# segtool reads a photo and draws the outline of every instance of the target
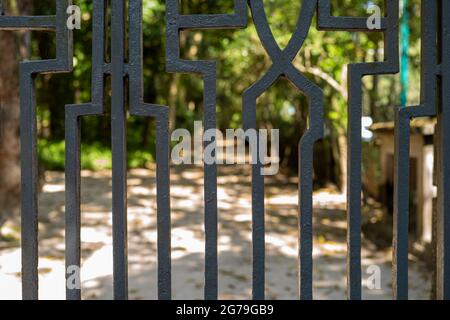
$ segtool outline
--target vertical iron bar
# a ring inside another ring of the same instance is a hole
[[[408,113],[401,111],[409,111],[404,109],[396,109],[395,120],[395,158],[394,181],[394,204],[393,261],[393,266],[392,270],[393,280],[393,293],[394,299],[403,300],[408,300],[408,242],[409,208],[409,178],[410,132],[410,119]]]
[[[215,62],[202,60],[192,61],[180,59],[180,43],[179,34],[181,30],[196,29],[218,29],[238,27],[244,27],[247,21],[245,0],[235,0],[235,9],[239,11],[232,14],[180,14],[179,0],[166,0],[167,41],[166,52],[166,69],[170,72],[179,72],[196,73],[203,76],[204,88],[204,130],[216,129],[216,76],[217,70]],[[218,289],[217,227],[217,169],[216,164],[204,164],[204,171],[205,242],[205,286],[204,291],[205,299],[210,300],[217,299]],[[204,147],[216,143],[216,141],[204,142]]]
[[[362,77],[366,75],[391,74],[399,73],[398,48],[398,0],[393,0],[384,1],[386,10],[385,17],[381,19],[381,29],[376,31],[384,31],[385,57],[383,62],[362,63],[350,64],[348,68],[348,90],[349,94],[348,103],[348,163],[347,176],[348,180],[347,191],[347,246],[348,250],[347,257],[347,270],[348,298],[352,300],[361,300],[361,195],[362,189],[361,168],[362,152],[361,131],[362,101]],[[318,25],[320,30],[345,30],[368,31],[366,18],[358,17],[335,17],[331,15],[331,9],[330,0],[318,0]]]
[[[265,300],[265,207],[264,200],[265,191],[264,176],[260,173],[263,166],[259,157],[259,144],[260,138],[258,133],[256,133],[257,139],[257,145],[252,147],[257,149],[256,158],[257,156],[256,163],[252,167],[252,230],[253,260],[253,300]]]
[[[263,167],[259,157],[259,143],[260,139],[259,135],[256,131],[257,126],[256,119],[256,101],[258,97],[267,85],[261,81],[256,83],[244,92],[242,101],[243,109],[243,122],[245,130],[255,130],[256,139],[252,140],[249,134],[248,140],[249,146],[249,151],[251,155],[252,171],[252,178],[251,182],[252,194],[252,296],[253,300],[265,300],[265,202],[265,193],[264,176],[260,174]],[[276,73],[273,78],[271,82],[275,80]]]
[[[126,146],[126,117],[124,83],[124,59],[125,55],[124,48],[124,28],[125,18],[124,11],[125,9],[124,0],[112,0],[111,37],[111,83],[112,87],[111,122],[112,160],[113,165],[112,176],[112,189],[113,243],[114,266],[113,270],[114,276],[114,298],[118,300],[124,300],[128,298],[127,252],[127,173]]]
[[[87,115],[102,115],[104,112],[104,79],[105,35],[105,17],[107,8],[104,0],[96,0],[93,5],[92,56],[91,103],[78,105],[70,105],[66,106],[65,159],[65,195],[66,203],[65,207],[66,223],[65,229],[66,247],[65,253],[66,261],[66,279],[71,278],[81,283],[80,272],[76,274],[77,279],[74,279],[74,274],[68,274],[69,268],[74,266],[80,268],[81,264],[81,219],[80,200],[81,194],[80,189],[81,181],[80,172],[81,168],[80,159],[80,153],[81,117]],[[66,299],[71,300],[81,300],[81,292],[80,288],[70,289],[67,285],[74,285],[66,282]]]
[[[307,78],[296,71],[292,77],[289,71],[287,75],[296,85],[299,89],[304,88],[305,95],[307,95],[309,103],[309,125],[308,129],[303,135],[299,143],[299,188],[300,192],[299,197],[299,229],[300,233],[299,242],[299,248],[300,266],[299,270],[300,276],[300,300],[313,300],[313,211],[314,213],[313,202],[314,156],[314,145],[323,135],[323,120],[324,116],[323,105],[323,92],[318,86],[311,84]]]
[[[410,152],[409,148],[410,142],[410,120],[413,118],[436,115],[436,91],[437,52],[436,47],[437,43],[436,38],[437,29],[436,25],[437,11],[437,0],[422,0],[421,5],[421,49],[422,53],[421,62],[421,104],[418,106],[402,108],[396,111],[395,170],[394,213],[393,261],[393,294],[395,299],[408,299],[408,234],[409,212],[409,198],[410,194],[409,181],[409,160]]]
[[[439,155],[438,188],[439,192],[437,222],[437,298],[448,300],[450,299],[450,0],[442,0],[439,13],[441,25],[440,39],[441,59],[441,105],[439,109],[438,117],[440,134],[439,135],[440,139],[438,147],[439,149]]]
[[[28,30],[56,30],[56,59],[22,62],[19,69],[20,89],[20,126],[21,158],[21,205],[22,269],[22,299],[27,300],[38,299],[38,180],[37,135],[36,105],[34,80],[37,74],[44,72],[52,73],[72,71],[72,56],[71,33],[65,26],[65,11],[67,7],[67,0],[56,1],[56,16],[43,16],[39,18],[29,17],[12,17],[0,16],[0,29],[7,30],[23,29]]]
[[[70,112],[66,112],[66,128],[65,137],[66,145],[65,174],[66,184],[65,195],[66,199],[65,210],[66,214],[65,221],[66,225],[65,230],[66,256],[65,271],[67,280],[69,268],[73,266],[80,267],[81,257],[81,243],[80,234],[81,224],[80,201],[80,131],[80,118],[75,114]],[[81,292],[80,288],[73,289],[69,289],[66,282],[66,299],[71,300],[81,300]],[[79,277],[76,281],[80,282]]]
[[[157,171],[156,173],[157,185],[158,235],[158,297],[162,300],[167,300],[171,299],[171,230],[170,207],[170,186],[169,149],[170,144],[169,137],[169,127],[168,111],[156,119],[156,147],[157,153],[156,152]]]
[[[408,299],[408,235],[409,213],[409,198],[410,194],[409,181],[410,133],[409,135],[411,118],[427,116],[434,116],[436,113],[436,68],[437,64],[436,55],[436,26],[437,4],[436,0],[421,1],[421,36],[422,40],[421,45],[422,50],[421,67],[421,104],[418,106],[402,108],[396,111],[395,168],[394,205],[393,270],[393,294],[394,298],[404,300]]]
[[[299,188],[300,192],[299,197],[299,207],[300,217],[299,221],[300,239],[300,300],[313,300],[313,294],[313,213],[313,149],[314,141],[311,142],[309,138],[311,135],[306,133],[301,140],[299,144]]]
[[[158,277],[158,298],[161,300],[167,300],[171,299],[171,228],[170,205],[170,153],[169,148],[170,144],[169,137],[169,108],[165,106],[144,103],[143,98],[143,94],[142,37],[142,0],[132,0],[129,2],[128,13],[129,57],[128,66],[130,115],[141,116],[156,118],[156,173],[157,205],[157,245],[158,249],[157,253],[158,257],[157,261]]]
[[[216,164],[208,164],[204,163],[204,195],[205,217],[205,300],[216,300],[218,296],[218,259],[217,255],[218,249],[217,237],[218,229],[217,206],[217,168]],[[204,130],[216,129],[216,69],[204,75],[204,101],[205,105],[204,112]],[[204,141],[204,148],[211,144],[216,144],[216,141],[208,142]]]
[[[362,99],[361,84],[362,76],[358,69],[358,65],[349,65],[349,72],[348,89],[349,93],[348,112],[348,170],[347,205],[347,223],[348,227],[347,234],[348,249],[347,262],[347,272],[348,290],[347,295],[350,300],[361,300],[361,168],[362,154],[361,135]]]
[[[37,135],[36,120],[36,111],[33,76],[27,69],[26,64],[20,64],[20,130],[21,152],[21,207],[22,213],[21,217],[22,257],[22,298],[25,300],[34,300],[38,299],[38,202],[37,197],[38,183],[37,150],[36,139]]]

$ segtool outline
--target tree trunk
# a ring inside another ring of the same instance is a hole
[[[347,138],[345,134],[346,133],[340,132],[339,131],[337,139],[339,151],[339,160],[340,178],[339,189],[340,189],[342,193],[346,194],[347,192],[347,149],[348,151]],[[343,130],[338,130],[341,131]]]
[[[0,48],[2,48],[0,55],[0,64],[1,68],[0,75],[0,209],[0,226],[9,218],[18,213],[20,201],[20,166],[19,121],[19,90],[18,63],[22,56],[27,54],[29,45],[29,34],[20,34],[8,31],[0,31]],[[17,14],[21,15],[31,11],[32,0],[21,0],[19,6],[15,6],[15,0],[8,0],[3,2],[5,12],[8,14]],[[17,8],[17,12],[11,12],[9,8]]]

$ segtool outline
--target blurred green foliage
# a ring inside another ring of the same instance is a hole
[[[81,145],[81,169],[94,170],[111,169],[112,168],[111,157],[111,152],[110,148],[106,147],[99,143],[95,142],[94,143]],[[39,139],[38,148],[41,163],[49,170],[64,170],[65,154],[65,145],[64,141],[52,141],[43,139]],[[128,156],[128,166],[131,168],[145,167],[146,164],[154,161],[153,155],[149,151],[137,150],[130,150]]]
[[[381,33],[368,33],[317,31],[314,21],[303,47],[294,61],[296,67],[325,91],[326,138],[317,145],[316,166],[332,168],[318,172],[316,178],[338,182],[341,169],[339,165],[343,147],[341,137],[346,134],[347,113],[346,92],[347,80],[346,65],[350,63],[383,60],[383,37]],[[242,127],[242,92],[260,78],[270,66],[271,62],[260,42],[251,18],[247,29],[231,30],[209,30],[182,32],[180,37],[182,57],[189,60],[212,59],[217,61],[218,74],[217,91],[217,106],[218,128],[223,129]],[[64,105],[90,101],[92,0],[76,0],[82,11],[82,29],[74,31],[74,73],[64,75],[47,75],[39,77],[37,83],[37,96],[39,109],[40,155],[47,167],[54,169],[62,169],[64,165]],[[203,84],[200,76],[188,74],[170,74],[165,71],[165,2],[161,0],[143,1],[144,89],[144,100],[148,102],[168,105],[171,109],[171,128],[183,128],[192,129],[194,120],[201,120],[203,112]],[[258,99],[258,119],[260,127],[280,129],[281,158],[283,166],[296,169],[298,158],[298,142],[308,124],[308,100],[285,79],[281,79]],[[399,103],[399,76],[365,77],[363,82],[364,96],[364,114],[372,116],[376,122],[392,119],[394,107]],[[110,168],[110,119],[106,117],[87,117],[82,120],[83,167],[93,169]],[[152,119],[129,117],[128,129],[129,166],[143,166],[154,159],[155,128]],[[287,44],[295,27],[303,1],[281,0],[263,0],[273,34],[282,48]],[[414,103],[417,99],[420,55],[418,34],[420,28],[417,16],[420,8],[417,0],[409,3],[411,15],[411,43],[409,55],[411,60],[411,91],[409,102]],[[233,9],[232,0],[180,0],[182,13],[230,13]],[[367,7],[370,2],[380,6],[384,10],[384,0],[332,0],[334,16],[368,16]],[[54,35],[43,33],[33,35],[32,47],[33,57],[45,58],[54,56]],[[36,14],[48,14],[54,11],[54,0],[41,0],[35,8]],[[110,91],[106,87],[106,106],[108,106]]]

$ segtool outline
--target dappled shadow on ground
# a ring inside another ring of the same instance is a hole
[[[220,166],[218,181],[219,235],[219,296],[224,299],[249,299],[251,295],[251,183],[249,166]],[[203,186],[202,168],[193,166],[172,168],[171,178],[173,297],[177,299],[203,299],[204,269]],[[297,178],[280,175],[266,178],[266,294],[268,299],[298,299],[298,209]],[[112,299],[112,264],[111,185],[110,172],[94,172],[82,171],[82,275],[83,297],[87,299]],[[151,169],[131,170],[128,179],[128,198],[129,293],[131,299],[156,299],[156,208],[155,171]],[[319,299],[344,299],[346,284],[346,234],[345,197],[330,190],[319,190],[314,196],[314,298]],[[40,292],[42,298],[64,298],[64,174],[48,171],[43,192],[40,197]],[[363,240],[363,275],[368,265],[377,264],[381,270],[381,290],[364,290],[364,297],[370,299],[390,299],[390,251],[378,251],[369,242]],[[20,290],[13,286],[20,286],[20,255],[17,247],[0,251],[0,284],[14,287],[9,293],[9,298]],[[411,298],[427,298],[429,280],[419,263],[411,263]]]

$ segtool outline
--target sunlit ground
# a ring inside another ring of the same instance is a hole
[[[219,170],[218,186],[219,228],[219,294],[222,299],[251,299],[251,196],[249,167],[222,166]],[[200,167],[173,167],[171,177],[173,298],[178,299],[203,299],[204,259],[203,204],[203,175]],[[266,294],[268,299],[298,299],[297,257],[298,253],[297,180],[280,175],[266,179]],[[110,172],[92,172],[82,171],[82,277],[83,299],[112,299],[112,264],[111,185]],[[128,204],[129,276],[129,295],[131,299],[156,299],[156,215],[154,170],[139,169],[129,172],[128,186],[129,196]],[[326,189],[314,193],[314,299],[344,299],[346,294],[346,235],[345,196]],[[39,266],[40,284],[40,299],[64,299],[64,174],[59,172],[48,172],[40,201],[40,257]],[[378,250],[364,238],[363,243],[363,294],[365,299],[391,299],[391,252]],[[1,242],[0,257],[0,299],[21,299],[20,264],[20,251],[17,241]],[[416,299],[428,299],[430,290],[430,275],[420,262],[410,260],[410,297]],[[368,266],[375,264],[381,268],[381,290],[369,290],[366,285]],[[4,229],[5,233],[17,234],[17,221],[10,223]]]

